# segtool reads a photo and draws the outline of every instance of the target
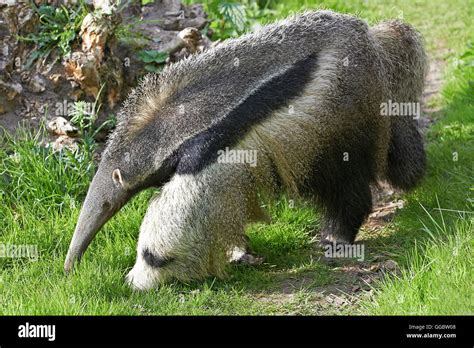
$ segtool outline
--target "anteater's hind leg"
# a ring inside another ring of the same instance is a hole
[[[369,183],[364,181],[339,185],[337,189],[330,194],[320,197],[324,209],[323,224],[321,235],[321,241],[323,244],[330,243],[353,243],[360,227],[372,210],[372,198]]]
[[[370,184],[375,181],[377,165],[375,140],[368,137],[358,136],[351,140],[351,148],[349,152],[345,141],[346,137],[335,138],[330,147],[320,150],[317,159],[314,164],[314,170],[302,190],[311,198],[315,200],[322,209],[322,217],[321,240],[322,244],[333,243],[350,244],[354,242],[359,229],[372,210],[372,196],[370,188]],[[358,135],[362,132],[353,132]]]

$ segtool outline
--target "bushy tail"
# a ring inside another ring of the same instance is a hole
[[[426,157],[424,149],[422,136],[415,125],[404,124],[401,122],[392,122],[391,129],[391,136],[388,155],[387,178],[392,185],[403,190],[408,190],[414,187],[418,183],[425,173],[426,161]]]
[[[426,157],[423,144],[423,138],[418,129],[417,119],[421,113],[420,101],[427,69],[426,57],[420,35],[410,26],[399,21],[391,21],[381,23],[371,29],[371,33],[378,47],[381,59],[384,64],[389,89],[387,97],[392,104],[405,105],[412,105],[412,111],[416,110],[417,114],[390,115],[390,127],[391,135],[388,156],[388,162],[386,176],[390,183],[396,187],[406,190],[414,187],[424,175],[426,163]]]

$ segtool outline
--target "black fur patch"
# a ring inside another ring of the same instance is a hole
[[[337,241],[343,241],[352,244],[360,227],[372,209],[372,200],[370,188],[370,183],[375,181],[376,160],[375,156],[376,140],[372,132],[363,133],[353,128],[353,137],[335,137],[330,144],[326,144],[321,156],[312,160],[313,170],[301,185],[300,192],[316,199],[323,209],[323,220],[322,233],[323,237],[330,236]],[[343,161],[346,151],[350,156],[348,161]]]
[[[392,131],[388,156],[388,165],[387,176],[391,184],[396,187],[405,190],[409,190],[416,186],[424,175],[426,168],[426,155],[424,149],[422,135],[417,131],[415,120],[412,123],[392,122]]]
[[[219,150],[223,150],[236,144],[252,126],[261,122],[271,115],[273,111],[284,107],[288,107],[291,100],[301,94],[305,86],[311,79],[311,74],[316,64],[317,60],[315,55],[311,55],[295,64],[282,74],[274,77],[265,83],[248,97],[225,117],[207,130],[184,142],[175,155],[180,159],[175,172],[182,174],[192,174],[196,173],[217,160]]]
[[[148,265],[152,267],[157,268],[163,267],[165,266],[174,260],[174,258],[162,258],[157,256],[152,253],[147,249],[144,249],[142,254],[143,258]]]

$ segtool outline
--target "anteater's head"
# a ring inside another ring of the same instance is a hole
[[[158,82],[155,78],[149,77],[141,86],[130,95],[119,117],[119,122],[116,129],[110,138],[104,152],[99,166],[90,186],[79,217],[66,259],[64,267],[66,271],[71,270],[75,261],[78,261],[100,228],[139,191],[152,186],[160,186],[168,180],[172,174],[176,165],[176,158],[173,147],[173,141],[169,138],[170,132],[160,126],[163,116],[175,120],[177,113],[161,99],[165,93],[156,86]]]

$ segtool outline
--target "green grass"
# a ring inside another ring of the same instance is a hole
[[[445,87],[437,103],[441,108],[439,120],[428,134],[429,173],[419,188],[403,197],[408,203],[383,230],[375,234],[363,231],[361,237],[366,246],[367,266],[373,260],[380,257],[395,259],[402,269],[398,277],[385,277],[382,282],[374,284],[375,295],[361,299],[358,304],[342,307],[322,305],[318,299],[344,280],[344,270],[320,260],[321,251],[315,250],[311,242],[312,231],[319,229],[319,217],[308,205],[294,207],[284,197],[269,208],[274,222],[270,225],[253,225],[248,232],[252,247],[267,260],[260,266],[231,265],[226,279],[213,279],[187,284],[172,283],[146,293],[133,292],[124,283],[124,276],[133,265],[139,226],[153,191],[142,192],[118,213],[99,233],[85,255],[80,267],[67,277],[63,272],[63,262],[81,205],[93,173],[92,157],[87,151],[77,154],[52,152],[38,145],[42,138],[24,131],[0,142],[0,245],[23,244],[36,246],[39,253],[38,260],[23,258],[0,258],[0,315],[25,314],[125,314],[185,314],[190,315],[235,314],[472,314],[473,195],[474,129],[472,51],[466,44],[472,37],[469,25],[472,14],[472,1],[386,1],[324,1],[320,3],[295,0],[282,2],[269,1],[269,9],[275,18],[282,18],[292,11],[323,6],[345,12],[357,13],[372,23],[402,14],[405,20],[416,26],[425,36],[428,51],[431,57],[446,62]],[[341,265],[355,265],[356,260]]]
[[[404,255],[406,265],[399,276],[387,277],[383,282],[381,287],[377,288],[374,300],[363,304],[368,313],[379,315],[447,315],[474,314],[474,283],[473,266],[474,241],[472,233],[474,229],[474,218],[462,217],[452,226],[447,227],[439,226],[437,221],[431,228],[436,231],[423,246],[416,246]],[[426,229],[427,233],[432,230]]]

